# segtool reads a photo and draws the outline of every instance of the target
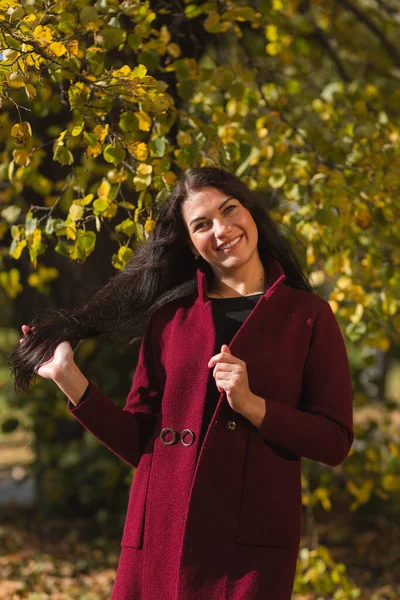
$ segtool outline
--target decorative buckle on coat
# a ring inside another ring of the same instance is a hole
[[[181,442],[184,446],[188,447],[192,445],[194,442],[195,438],[195,434],[189,429],[186,429],[182,431],[181,436]],[[184,438],[187,436],[190,436],[190,438],[188,442],[185,442]]]
[[[176,442],[179,435],[176,431],[171,428],[166,427],[161,430],[160,435],[160,439],[162,443],[168,446],[172,445]],[[167,441],[167,437],[169,433],[172,437],[173,438]]]

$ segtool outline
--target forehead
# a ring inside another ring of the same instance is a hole
[[[191,192],[189,196],[182,206],[182,213],[184,218],[187,222],[196,217],[205,215],[207,211],[217,210],[220,205],[225,199],[229,197],[228,195],[213,187],[205,187]]]

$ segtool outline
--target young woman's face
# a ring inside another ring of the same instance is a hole
[[[182,206],[182,214],[190,236],[190,245],[193,253],[200,256],[209,263],[212,268],[217,272],[234,269],[243,265],[257,252],[258,234],[257,227],[251,214],[237,199],[228,196],[214,187],[204,187],[192,193]]]

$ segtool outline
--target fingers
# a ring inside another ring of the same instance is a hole
[[[208,364],[209,369],[219,362],[222,362],[234,364],[241,364],[243,361],[234,356],[230,353],[224,352],[222,352],[218,354],[213,356],[210,360]]]
[[[36,328],[34,327],[30,328],[28,325],[22,325],[21,329],[23,334],[24,334],[24,337],[19,340],[20,343],[25,340],[27,335],[31,332],[34,334],[35,332],[36,334]]]
[[[231,373],[236,371],[236,365],[234,365],[230,363],[217,363],[214,368],[213,373],[213,374],[214,379],[216,377],[218,373],[227,372],[227,373]]]

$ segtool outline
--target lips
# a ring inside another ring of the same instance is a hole
[[[218,251],[228,251],[233,249],[237,247],[237,246],[240,242],[243,236],[243,234],[239,236],[238,236],[230,241],[225,243],[217,248]]]

